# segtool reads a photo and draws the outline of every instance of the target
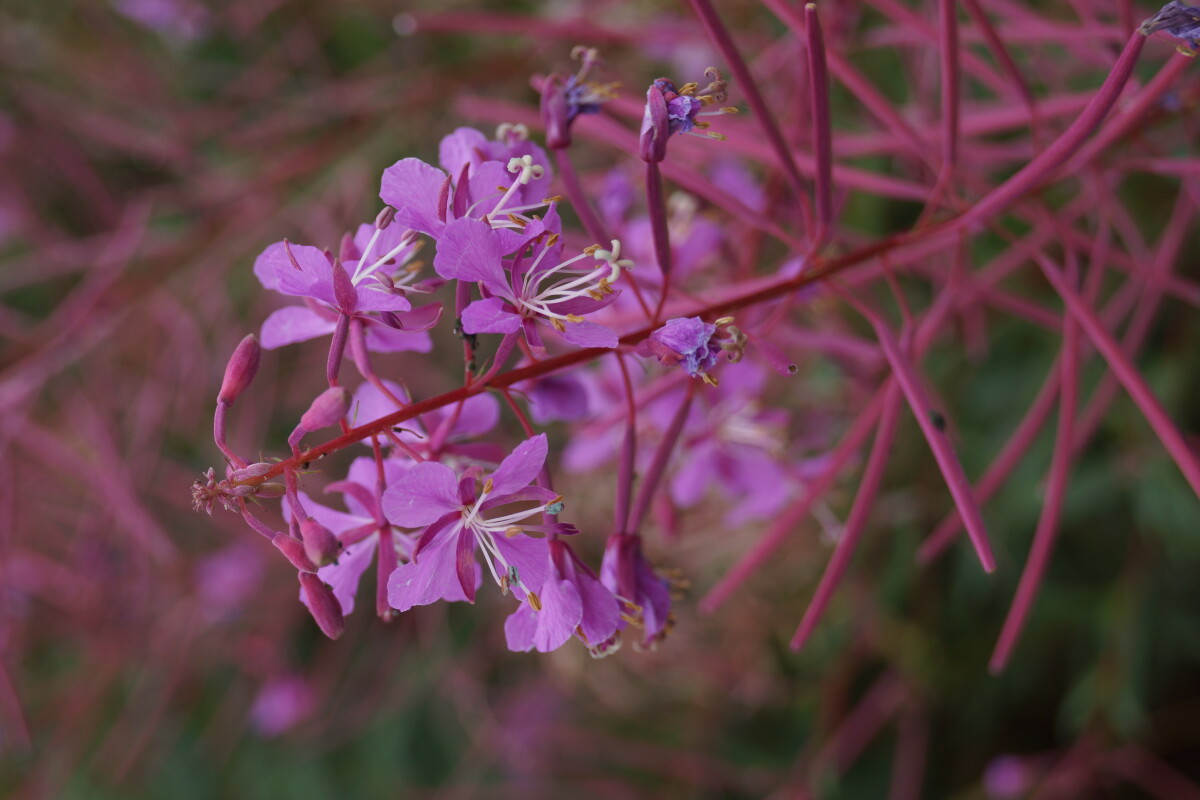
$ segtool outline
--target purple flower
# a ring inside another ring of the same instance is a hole
[[[654,80],[648,90],[640,137],[640,154],[644,161],[651,162],[661,162],[665,156],[668,136],[688,134],[699,136],[693,129],[700,128],[706,137],[724,140],[724,135],[706,130],[710,123],[698,120],[698,116],[710,116],[736,112],[736,108],[724,107],[714,111],[701,111],[705,107],[725,100],[727,85],[716,68],[710,67],[704,71],[710,82],[698,95],[698,83],[690,83],[678,88],[671,80],[664,78]]]
[[[252,726],[264,737],[274,737],[290,729],[310,715],[315,705],[315,695],[311,686],[303,677],[296,675],[285,675],[269,679],[263,684],[251,705],[249,715]]]
[[[535,222],[527,213],[547,205],[550,176],[546,155],[540,147],[524,138],[523,128],[508,126],[502,130],[502,141],[490,141],[475,129],[461,128],[443,139],[439,148],[439,159],[445,172],[414,158],[401,159],[383,172],[379,197],[396,209],[396,223],[439,239],[448,223],[461,218],[487,219],[490,224],[503,232],[510,252],[521,243],[520,228]]]
[[[338,511],[316,502],[303,493],[299,493],[302,517],[306,514],[337,535],[344,548],[334,563],[320,568],[316,575],[332,589],[344,615],[349,615],[355,608],[355,598],[362,576],[372,562],[384,538],[392,552],[381,555],[381,563],[388,574],[401,556],[407,556],[414,547],[409,537],[393,530],[383,513],[378,486],[377,466],[373,458],[359,458],[352,463],[345,480],[331,483],[325,491],[342,493],[348,512]],[[396,484],[409,467],[406,463],[390,459],[383,461],[385,485]],[[285,517],[290,519],[293,512],[289,501],[285,497],[284,508]]]
[[[459,404],[431,411],[405,422],[396,429],[398,438],[412,448],[428,458],[457,457],[476,462],[497,462],[503,458],[505,452],[500,445],[484,442],[471,443],[467,441],[482,436],[492,430],[499,421],[500,410],[498,401],[492,394],[476,394]],[[351,413],[354,425],[364,425],[395,412],[399,407],[396,400],[405,403],[410,402],[407,392],[395,382],[382,380],[383,387],[392,395],[387,397],[375,384],[364,383],[356,390]]]
[[[658,576],[642,554],[640,535],[617,533],[611,536],[605,550],[601,568],[601,582],[615,594],[622,607],[623,620],[642,629],[641,647],[651,647],[667,635],[675,621],[670,611],[671,597],[668,583]]]
[[[255,261],[254,272],[264,287],[286,295],[303,298],[305,305],[285,307],[272,313],[264,323],[261,335],[262,347],[271,349],[333,333],[342,314],[366,323],[368,348],[380,352],[411,350],[425,352],[432,347],[428,335],[422,332],[436,323],[440,310],[436,305],[414,311],[404,294],[408,271],[402,273],[399,281],[390,277],[383,267],[402,262],[413,253],[412,238],[381,231],[379,238],[391,249],[380,253],[379,240],[358,260],[340,264],[315,247],[289,244],[286,240],[269,246]],[[343,277],[337,279],[340,289],[334,283],[339,270]]]
[[[717,326],[703,321],[698,317],[670,319],[660,328],[651,333],[641,349],[642,354],[655,356],[662,363],[668,365],[680,364],[691,377],[702,377],[718,363],[722,349],[714,337],[717,332]]]
[[[561,511],[561,498],[549,490],[529,485],[542,469],[547,453],[547,439],[544,433],[521,443],[475,491],[479,468],[470,468],[460,481],[449,466],[427,461],[414,466],[385,492],[382,509],[393,524],[408,528],[424,528],[410,561],[397,567],[387,582],[389,603],[400,611],[441,600],[473,602],[481,576],[473,554],[481,547],[489,570],[502,591],[512,590],[536,607],[546,568],[546,540],[527,536],[525,530],[545,530],[544,526],[519,523],[550,508]],[[535,501],[536,506],[488,518],[484,513],[517,502]]]
[[[534,322],[551,326],[569,342],[584,347],[617,347],[617,335],[606,327],[584,320],[582,316],[603,308],[615,296],[611,285],[630,263],[620,258],[620,244],[614,240],[612,250],[590,249],[567,261],[560,261],[561,249],[556,235],[532,236],[533,256],[519,255],[508,270],[505,265],[506,247],[487,224],[473,219],[459,219],[446,226],[434,264],[439,274],[445,277],[478,283],[485,298],[469,304],[461,316],[465,333],[515,333],[523,330],[527,340],[535,349],[544,347]],[[581,269],[573,265],[590,258],[595,266]]]
[[[1173,36],[1184,40],[1187,45],[1180,45],[1178,49],[1183,55],[1194,56],[1200,48],[1200,8],[1188,6],[1175,0],[1171,0],[1152,17],[1144,21],[1139,29],[1143,36],[1163,30]]]
[[[613,653],[612,640],[621,623],[620,611],[615,597],[578,558],[564,541],[554,540],[548,543],[549,568],[539,594],[541,609],[536,611],[531,604],[523,604],[507,620],[504,628],[509,650],[549,652],[563,645],[573,635],[577,635],[597,656]]]

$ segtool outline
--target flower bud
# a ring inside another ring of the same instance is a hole
[[[331,639],[336,640],[343,634],[345,625],[343,613],[340,604],[329,587],[314,574],[307,572],[300,572],[298,576],[304,595],[305,602],[312,616],[324,634]]]
[[[218,403],[229,405],[233,404],[241,393],[249,386],[257,371],[261,354],[261,350],[258,340],[253,334],[248,334],[236,347],[227,365],[218,398]]]
[[[541,99],[541,113],[545,130],[546,146],[551,149],[563,149],[569,147],[571,142],[569,111],[564,80],[559,74],[552,74],[543,81]]]
[[[351,402],[351,396],[347,388],[336,386],[327,389],[313,401],[309,408],[302,416],[298,428],[305,432],[311,432],[337,424],[348,412]]]
[[[274,465],[269,462],[258,462],[239,469],[232,470],[228,475],[228,480],[234,484],[245,484],[256,485],[261,482],[262,477],[268,473]]]
[[[316,572],[317,566],[306,556],[304,544],[287,534],[281,533],[276,533],[271,542],[289,561],[294,567],[303,572]]]
[[[319,567],[332,563],[337,557],[341,549],[341,543],[331,531],[312,518],[300,521],[300,528],[303,541],[304,550],[309,559]]]

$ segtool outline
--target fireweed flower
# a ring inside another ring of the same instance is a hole
[[[665,158],[668,136],[686,134],[724,140],[724,135],[707,129],[712,125],[699,117],[736,113],[737,109],[732,107],[722,107],[713,111],[701,110],[727,100],[727,85],[716,68],[710,67],[704,71],[710,82],[698,95],[699,84],[693,82],[677,88],[674,82],[666,78],[658,78],[649,86],[640,137],[640,156],[647,162],[660,162]]]
[[[722,353],[731,361],[740,360],[746,337],[732,324],[732,318],[720,318],[715,324],[703,322],[699,317],[671,319],[655,331],[639,346],[638,353],[645,356],[652,356],[665,365],[680,365],[688,375],[700,378],[711,385],[716,385],[716,379],[707,373],[719,362]]]
[[[553,149],[563,149],[571,144],[570,127],[580,114],[594,114],[599,112],[601,104],[615,97],[615,91],[619,84],[597,84],[586,79],[592,68],[599,60],[599,53],[596,49],[577,46],[572,50],[571,57],[581,61],[580,69],[576,73],[565,78],[558,74],[553,74],[546,78],[542,88],[541,110],[546,132],[547,146]]]
[[[377,486],[377,466],[373,458],[358,458],[351,464],[345,480],[332,483],[324,491],[341,493],[348,511],[339,511],[321,504],[300,491],[301,517],[307,515],[335,534],[344,548],[334,563],[321,567],[316,574],[324,583],[329,585],[345,616],[353,612],[360,579],[373,560],[384,538],[393,550],[386,559],[389,566],[401,558],[407,558],[415,545],[410,536],[393,530],[383,512]],[[408,470],[408,464],[392,459],[383,461],[385,486],[394,485]],[[290,519],[293,513],[291,502],[284,498],[284,517]]]
[[[413,239],[407,234],[382,235],[387,231],[377,231],[376,244],[359,260],[342,264],[315,247],[292,244],[286,240],[269,246],[255,261],[254,272],[264,287],[285,295],[303,298],[305,305],[280,308],[264,322],[261,335],[263,348],[271,349],[333,333],[342,314],[367,324],[367,344],[370,349],[381,352],[412,350],[425,353],[432,345],[424,331],[436,324],[441,306],[429,306],[414,312],[403,288],[411,275],[397,258],[412,252]],[[342,269],[349,278],[349,289],[340,299],[335,289],[335,272]],[[402,266],[394,279],[389,261]],[[380,252],[380,239],[390,249]]]
[[[1193,57],[1200,51],[1200,9],[1172,0],[1153,16],[1142,23],[1140,29],[1141,35],[1149,35],[1159,31],[1163,31],[1179,39],[1183,39],[1185,43],[1177,47],[1178,52],[1186,56]]]
[[[424,528],[410,562],[397,567],[388,580],[388,598],[392,606],[401,611],[440,600],[473,602],[481,575],[473,555],[478,547],[484,551],[484,563],[503,593],[512,590],[517,597],[525,600],[537,611],[542,607],[537,592],[541,589],[547,567],[547,540],[526,535],[526,530],[562,532],[569,527],[522,523],[536,514],[561,512],[561,498],[545,488],[529,485],[542,469],[547,453],[547,437],[543,433],[520,444],[477,489],[478,468],[469,468],[460,481],[449,466],[429,461],[414,466],[384,493],[383,510],[393,524],[408,528]],[[536,506],[487,518],[484,513],[513,503],[536,502]]]
[[[635,534],[617,533],[611,536],[605,550],[601,568],[601,583],[614,593],[620,604],[623,622],[641,629],[640,647],[652,647],[667,635],[675,621],[670,609],[671,594],[668,582],[660,578],[642,554],[641,537]]]
[[[617,335],[604,326],[583,320],[583,315],[592,313],[610,303],[615,290],[611,288],[623,268],[630,268],[632,263],[620,258],[620,243],[613,240],[611,251],[593,247],[568,260],[560,261],[562,249],[557,235],[536,236],[530,239],[534,254],[526,258],[523,248],[508,270],[504,263],[505,247],[487,224],[471,219],[459,219],[447,226],[439,246],[434,268],[444,277],[479,283],[484,298],[469,305],[461,315],[465,333],[515,333],[521,330],[532,347],[542,349],[543,345],[534,323],[552,326],[565,340],[583,347],[617,347]],[[591,260],[594,266],[580,268],[574,265]]]
[[[522,137],[521,128],[509,126],[503,128],[504,141],[490,142],[474,129],[461,128],[443,140],[439,149],[439,159],[444,171],[415,158],[402,159],[384,171],[381,181],[380,198],[397,209],[395,222],[439,240],[448,223],[464,217],[482,219],[503,232],[502,239],[512,253],[524,240],[520,230],[534,221],[530,213],[549,204],[550,171],[545,153],[539,146]]]
[[[727,509],[724,519],[728,525],[741,524],[748,520],[770,518],[795,493],[798,472],[803,474],[805,463],[795,464],[789,461],[787,451],[789,415],[781,409],[763,408],[759,401],[766,384],[765,370],[756,364],[743,362],[727,366],[719,387],[698,397],[684,428],[681,451],[669,486],[671,497],[681,508],[696,506],[710,490],[719,493]],[[671,403],[663,403],[650,409],[649,417],[663,430],[670,424],[667,410],[678,406],[680,400],[677,392]]]
[[[540,593],[541,611],[535,611],[530,604],[523,604],[507,620],[504,628],[509,650],[549,652],[560,647],[575,634],[597,656],[609,655],[618,645],[614,637],[621,623],[621,617],[617,601],[613,595],[578,558],[567,544],[559,540],[548,541],[549,566]]]
[[[398,438],[425,457],[436,460],[444,459],[458,463],[498,463],[504,456],[504,449],[499,445],[485,442],[469,442],[490,432],[499,421],[500,414],[499,403],[492,394],[477,394],[456,405],[432,411],[403,423],[396,431]],[[368,424],[397,410],[396,403],[373,384],[364,383],[356,390],[351,409],[351,416],[354,425]],[[382,384],[395,398],[410,402],[404,389],[391,381],[383,380]]]

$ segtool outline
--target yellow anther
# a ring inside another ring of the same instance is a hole
[[[735,114],[740,113],[738,107],[730,107],[722,107],[719,109],[721,113],[726,114]]]
[[[726,141],[727,137],[723,134],[713,131],[708,131],[705,135],[709,137],[719,141]]]
[[[508,526],[504,532],[506,537],[513,538],[519,534],[523,533],[523,529],[517,526]]]
[[[492,492],[494,485],[492,478],[488,478],[484,485],[483,490],[483,494],[489,494]]]
[[[573,314],[567,314],[567,320],[572,323],[580,323],[584,321],[583,317]]]
[[[550,321],[551,325],[555,328],[555,330],[561,333],[565,331],[565,326],[562,321],[556,318],[552,318]]]
[[[688,82],[678,89],[678,95],[691,96],[696,92],[700,85],[696,82]]]
[[[542,611],[542,604],[537,594],[533,592],[528,592],[527,599],[531,607],[536,611]]]

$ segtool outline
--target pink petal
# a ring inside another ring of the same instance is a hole
[[[469,334],[484,333],[515,333],[521,328],[521,317],[513,312],[505,310],[506,301],[498,297],[494,297],[472,302],[462,313],[463,331]]]
[[[392,573],[387,583],[389,605],[401,611],[405,611],[417,605],[427,605],[441,600],[454,601],[467,600],[456,569],[456,556],[458,540],[461,536],[473,536],[468,532],[461,532],[457,535],[439,537],[429,546],[420,552],[413,561],[398,566]],[[481,582],[481,572],[477,563],[475,569],[475,588]]]
[[[439,240],[434,261],[435,271],[443,277],[481,283],[496,295],[512,299],[512,292],[502,262],[504,252],[492,229],[487,223],[474,219],[465,218],[456,220],[448,224]]]
[[[510,494],[530,484],[542,469],[548,452],[548,442],[546,434],[539,434],[518,445],[510,455],[504,459],[491,477],[494,495]]]
[[[320,579],[331,587],[344,615],[348,615],[354,610],[355,598],[362,574],[372,562],[378,542],[378,535],[374,534],[344,549],[335,563],[321,568],[317,574]]]
[[[403,527],[416,528],[431,524],[439,518],[460,508],[458,493],[458,482],[452,470],[443,464],[431,462],[423,462],[414,466],[383,494],[382,507],[385,515],[392,523]]]
[[[618,337],[612,330],[596,323],[585,321],[575,323],[567,322],[561,334],[564,339],[574,344],[584,347],[615,348],[618,344]]]
[[[275,311],[264,321],[260,336],[260,344],[266,349],[272,349],[330,334],[334,331],[337,322],[328,320],[305,306],[288,306]]]
[[[446,177],[445,173],[415,158],[405,158],[386,168],[382,176],[380,194],[381,200],[397,209],[393,225],[399,225],[401,230],[408,228],[434,236],[440,235],[445,225],[438,216],[437,204],[441,189]]]

